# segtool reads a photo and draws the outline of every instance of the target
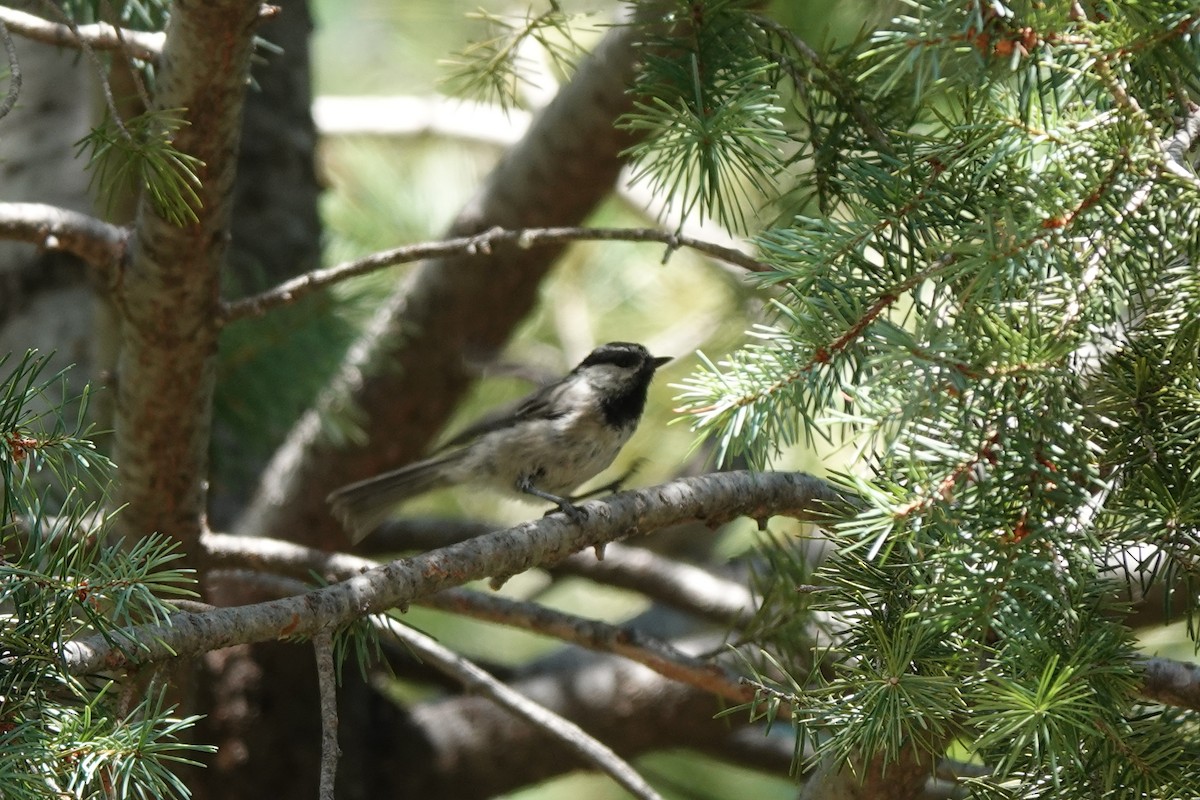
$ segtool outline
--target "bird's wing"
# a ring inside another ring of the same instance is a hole
[[[514,403],[504,406],[491,412],[461,431],[438,448],[437,452],[463,445],[485,434],[523,420],[556,418],[565,413],[557,401],[563,390],[563,382],[557,382],[543,387],[532,394]]]

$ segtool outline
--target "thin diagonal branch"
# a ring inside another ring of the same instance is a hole
[[[92,64],[111,119],[121,136],[127,141],[132,141],[132,136],[120,114],[114,97],[108,71],[97,55],[96,50],[91,44],[88,38],[83,36],[77,23],[61,8],[49,0],[41,0],[42,4],[52,12],[58,14],[64,21],[76,46],[82,50]],[[124,37],[116,35],[118,46],[125,46]]]
[[[547,608],[531,602],[525,602],[455,587],[420,601],[421,605],[547,635],[594,651],[612,653],[644,665],[665,677],[685,683],[736,703],[747,703],[754,701],[755,689],[718,664],[688,655],[665,641],[642,633],[633,628],[595,621]]]
[[[383,617],[389,633],[432,667],[462,682],[467,689],[483,696],[540,729],[550,732],[579,756],[610,776],[635,796],[649,800],[661,800],[660,795],[627,763],[608,747],[589,735],[572,722],[526,698],[494,678],[484,670],[430,638],[389,618]]]
[[[79,49],[85,44],[93,49],[102,51],[126,49],[131,56],[146,61],[156,60],[161,53],[165,37],[163,32],[148,32],[125,29],[119,31],[112,25],[102,22],[75,26],[75,33],[69,25],[52,22],[41,17],[0,5],[0,23],[4,24],[15,34],[31,40],[62,47]]]
[[[136,62],[136,57],[132,55],[131,47],[122,28],[115,27],[114,32],[119,42],[119,51],[124,57],[128,72],[143,107],[150,108],[153,104],[143,78]],[[106,0],[101,0],[105,13],[114,19],[118,17]]]
[[[444,589],[489,576],[508,576],[541,564],[557,562],[574,552],[693,519],[713,523],[744,516],[762,520],[779,514],[808,520],[846,502],[843,495],[824,481],[799,473],[726,472],[683,479],[582,504],[589,517],[583,524],[572,524],[563,514],[556,514],[421,555],[384,564],[345,581],[312,592],[302,597],[220,609],[202,614],[177,614],[168,623],[139,626],[65,643],[62,649],[63,666],[74,674],[132,666],[173,657],[187,657],[234,644],[276,640],[342,626],[362,616],[405,605]]]
[[[753,698],[753,689],[739,680],[738,676],[716,664],[683,653],[668,643],[628,627],[613,625],[546,608],[535,603],[520,601],[454,587],[418,600],[416,604],[547,635],[591,650],[616,654],[651,668],[663,676],[689,684],[735,702],[750,702]],[[306,580],[316,573],[327,581],[344,580],[378,566],[378,562],[346,554],[331,553],[272,539],[211,533],[201,537],[207,564],[213,568],[255,569]],[[571,560],[591,556],[572,556]]]
[[[258,316],[273,308],[293,302],[311,293],[345,280],[392,266],[432,258],[452,256],[490,256],[494,245],[511,243],[523,248],[586,241],[621,241],[662,243],[668,248],[664,258],[676,249],[686,247],[754,272],[771,271],[770,266],[738,250],[684,235],[653,229],[604,229],[575,227],[515,229],[511,230],[495,227],[481,234],[399,247],[325,269],[316,270],[289,280],[279,286],[260,294],[227,303],[224,308],[224,320],[228,322],[249,316]]]
[[[730,627],[745,625],[755,613],[756,605],[750,590],[742,584],[718,576],[697,566],[678,562],[642,548],[612,544],[605,548],[605,557],[601,562],[587,553],[576,554],[555,566],[555,571],[585,577],[601,583],[642,592],[656,601]]]

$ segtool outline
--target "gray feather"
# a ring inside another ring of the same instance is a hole
[[[352,540],[356,543],[364,538],[387,519],[396,505],[405,500],[452,483],[446,478],[445,467],[461,457],[462,453],[457,451],[428,459],[342,487],[330,494],[327,499],[335,516],[351,534]]]

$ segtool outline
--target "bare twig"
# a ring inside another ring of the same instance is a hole
[[[533,115],[518,109],[503,110],[499,105],[437,96],[319,96],[313,101],[312,114],[318,131],[325,137],[378,136],[403,138],[426,137],[464,141],[497,147],[508,147],[517,143],[530,127]],[[703,240],[727,246],[736,246],[739,242],[730,232],[712,221],[676,217],[660,197],[652,192],[643,184],[632,184],[626,176],[616,187],[615,199],[621,201],[631,212],[653,224]],[[739,276],[741,270],[713,257],[713,264]]]
[[[659,602],[730,627],[743,625],[753,616],[756,605],[750,591],[742,584],[719,577],[704,569],[672,560],[645,549],[613,543],[607,546],[604,561],[599,561],[588,554],[576,554],[554,566],[555,571],[581,576],[602,583],[638,591]]]
[[[131,46],[125,35],[125,31],[119,27],[114,27],[114,31],[119,43],[119,51],[124,57],[133,84],[143,107],[147,109],[152,108],[152,102],[139,68],[135,62],[136,58],[132,52]],[[117,17],[107,0],[102,0],[103,7],[108,15],[115,20]]]
[[[535,603],[519,601],[460,588],[440,592],[422,601],[421,605],[462,614],[479,619],[543,634],[595,651],[615,654],[644,665],[665,677],[691,685],[736,703],[746,703],[754,700],[754,688],[740,681],[739,677],[717,664],[686,654],[667,642],[630,628],[583,618],[544,607]]]
[[[40,0],[41,4],[55,14],[60,16],[69,30],[78,48],[82,50],[93,65],[108,111],[113,123],[125,140],[132,141],[132,135],[127,128],[117,108],[107,70],[100,60],[88,38],[84,37],[79,26],[65,11],[50,0]],[[116,36],[118,46],[125,46],[124,37]]]
[[[0,6],[0,20],[15,34],[31,40],[53,45],[79,49],[85,43],[95,50],[114,50],[126,48],[131,56],[146,61],[156,60],[161,52],[165,37],[165,33],[123,30],[118,34],[116,27],[104,22],[85,25],[76,25],[73,31],[70,25],[51,22],[35,15]]]
[[[516,229],[494,228],[477,235],[458,237],[436,242],[414,244],[383,251],[364,258],[301,275],[263,293],[226,303],[223,318],[227,322],[250,316],[259,316],[272,308],[290,303],[315,291],[349,278],[366,274],[383,268],[425,259],[453,255],[489,255],[493,246],[500,244],[515,244],[521,248],[581,241],[613,241],[652,242],[665,244],[670,251],[686,247],[753,272],[770,272],[770,266],[738,250],[687,236],[654,229],[605,229],[565,227]]]
[[[431,666],[461,682],[468,690],[483,695],[520,718],[541,729],[549,732],[582,758],[610,776],[634,796],[648,800],[660,800],[660,796],[631,766],[605,745],[589,735],[573,723],[526,698],[494,678],[484,670],[440,644],[430,637],[400,624],[394,620],[384,617],[389,633]]]
[[[312,641],[317,666],[322,732],[322,740],[319,788],[318,797],[322,800],[334,800],[335,796],[334,788],[338,761],[341,754],[338,739],[337,683],[332,636],[327,630],[315,634]]]
[[[75,675],[178,657],[187,657],[234,644],[274,640],[339,627],[368,614],[403,606],[435,592],[489,576],[516,574],[540,563],[553,563],[579,550],[689,520],[724,521],[745,515],[760,520],[778,514],[808,519],[846,501],[843,495],[824,481],[799,473],[726,472],[681,479],[641,490],[624,492],[581,505],[588,515],[584,524],[574,524],[562,514],[555,514],[445,548],[376,567],[347,580],[295,598],[220,609],[202,614],[176,614],[166,623],[143,625],[65,643],[61,651],[64,667]]]
[[[127,229],[85,214],[50,205],[34,203],[0,203],[0,239],[29,242],[45,249],[70,252],[101,271],[116,269],[126,258],[129,233]]]
[[[2,17],[0,17],[0,39],[2,39],[9,63],[8,88],[6,95],[0,106],[0,118],[6,116],[16,104],[21,89],[22,79],[19,61],[17,57],[16,48],[9,31]]]

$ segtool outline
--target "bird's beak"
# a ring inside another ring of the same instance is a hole
[[[660,367],[673,360],[673,357],[655,357],[651,360],[655,368],[656,369]]]

